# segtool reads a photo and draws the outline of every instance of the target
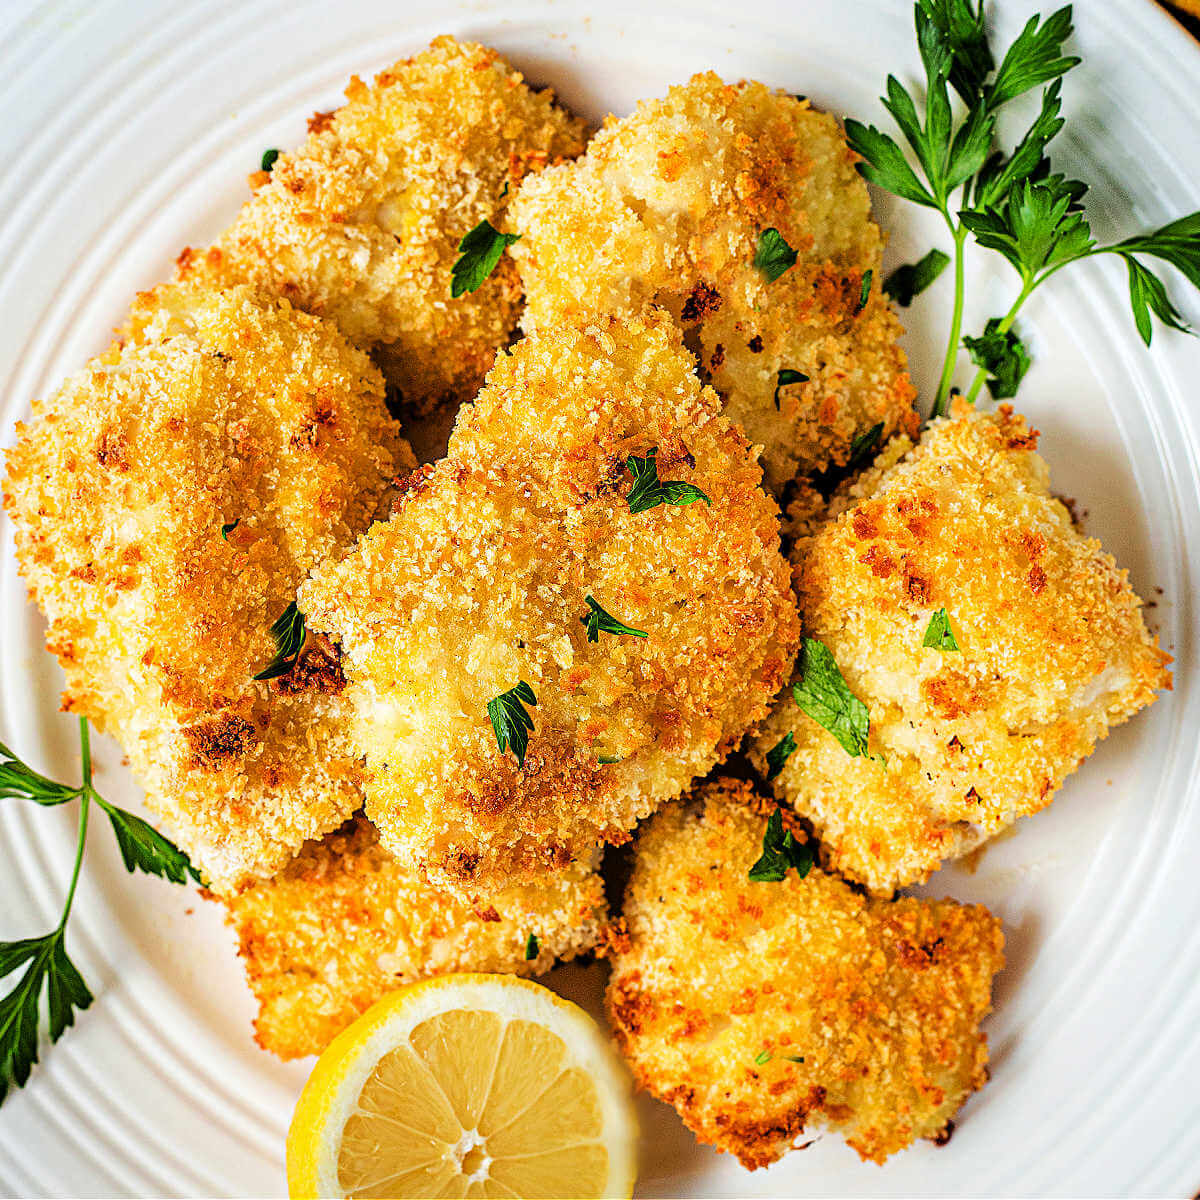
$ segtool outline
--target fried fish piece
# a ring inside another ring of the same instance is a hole
[[[270,171],[251,177],[258,190],[233,223],[207,251],[186,250],[180,259],[180,278],[207,284],[247,283],[332,320],[353,343],[372,352],[409,407],[418,412],[475,395],[499,348],[507,344],[517,321],[521,292],[514,264],[505,257],[477,292],[451,297],[451,273],[461,239],[483,219],[499,224],[516,186],[526,174],[582,151],[584,125],[555,104],[550,89],[533,90],[494,50],[446,36],[435,39],[428,50],[380,72],[372,86],[352,77],[341,109],[312,118],[309,137],[299,149],[281,154]],[[135,306],[127,333],[135,338],[143,317]]]
[[[663,809],[638,832],[634,866],[624,903],[625,928],[609,938],[613,970],[605,1001],[614,1034],[641,1087],[673,1106],[700,1141],[734,1154],[747,1169],[769,1165],[791,1149],[808,1125],[838,1130],[863,1159],[880,1163],[918,1138],[943,1138],[959,1106],[987,1080],[987,1042],[978,1025],[990,1010],[992,980],[1003,964],[1001,924],[984,907],[906,898],[893,901],[866,898],[839,879],[814,867],[803,880],[791,869],[781,882],[751,882],[747,873],[760,855],[766,820],[747,783],[721,780],[703,787],[693,802]]]
[[[357,757],[344,734],[341,669],[331,647],[307,647],[294,671],[267,683],[252,680],[277,653],[270,629],[295,598],[298,585],[314,564],[350,542],[372,519],[395,472],[411,468],[412,456],[385,408],[383,380],[374,365],[329,323],[238,288],[221,293],[176,290],[160,305],[140,344],[111,348],[65,382],[51,399],[34,405],[34,417],[9,453],[3,499],[15,526],[18,559],[32,596],[49,620],[48,644],[67,674],[64,706],[120,739],[153,807],[215,888],[280,868],[304,841],[338,827],[360,804]]]
[[[881,232],[871,217],[868,193],[837,120],[800,100],[751,81],[728,85],[710,72],[669,90],[665,98],[642,102],[627,119],[609,118],[580,159],[525,179],[508,214],[509,227],[523,238],[512,247],[527,295],[525,329],[558,319],[579,306],[626,314],[651,301],[669,309],[683,326],[705,373],[753,444],[760,444],[766,480],[777,492],[793,477],[847,462],[854,437],[881,423],[884,436],[900,428],[915,432],[914,393],[897,340],[903,329],[880,291]],[[796,254],[796,262],[772,282],[754,262],[771,230]]]
[[[469,903],[432,887],[420,872],[403,866],[379,846],[377,830],[361,816],[322,840],[311,842],[273,879],[258,881],[224,899],[228,922],[236,931],[248,981],[260,1008],[255,1024],[258,1045],[286,1060],[320,1052],[336,1035],[389,990],[421,978],[456,970],[537,975],[594,947],[607,912],[603,883],[591,862],[577,864],[534,885],[511,888]]]
[[[716,763],[768,709],[777,688],[789,677],[799,632],[787,566],[779,551],[778,508],[760,487],[761,474],[743,434],[723,417],[715,394],[699,385],[679,332],[667,314],[657,311],[623,321],[600,315],[561,327],[544,327],[499,358],[479,399],[461,414],[445,459],[409,478],[389,522],[375,524],[342,561],[320,567],[302,589],[300,604],[312,625],[341,643],[367,769],[366,808],[388,850],[425,868],[439,885],[469,889],[526,880],[585,855],[600,841],[621,842],[635,823]],[[593,604],[636,632],[609,632]],[[688,504],[677,493],[690,487],[705,493]],[[633,487],[655,503],[642,511]]]
[[[1138,597],[1110,555],[1075,528],[1065,506],[1050,494],[1048,468],[1035,451],[1037,435],[1008,405],[986,415],[960,407],[953,418],[933,422],[914,449],[902,439],[887,448],[876,466],[835,499],[831,519],[795,544],[795,578],[806,635],[825,644],[870,717],[870,748],[886,761],[851,756],[787,694],[751,749],[752,761],[765,771],[767,753],[790,733],[797,746],[774,781],[776,795],[814,823],[828,866],[882,894],[926,878],[943,860],[958,856],[1050,802],[1056,790],[1110,729],[1154,701],[1156,689],[1169,688],[1168,657],[1145,629]],[[957,650],[924,645],[934,617],[944,610]]]

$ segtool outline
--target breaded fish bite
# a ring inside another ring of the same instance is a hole
[[[236,931],[249,982],[260,1008],[255,1024],[258,1045],[284,1059],[319,1053],[337,1034],[389,990],[427,976],[460,970],[536,975],[593,947],[607,911],[602,880],[589,864],[581,863],[531,886],[506,889],[485,901],[467,902],[433,888],[420,873],[403,866],[379,847],[375,828],[361,816],[321,841],[308,843],[277,877],[252,884],[225,900],[228,922]]]
[[[1138,598],[1112,557],[1074,527],[1066,509],[1048,490],[1048,467],[1034,451],[1038,435],[1006,405],[989,415],[966,412],[933,423],[916,447],[902,457],[903,442],[889,448],[878,466],[834,502],[837,516],[795,547],[796,581],[806,635],[829,649],[850,691],[867,707],[872,757],[850,757],[837,739],[786,696],[752,748],[752,760],[766,772],[768,752],[790,735],[796,745],[774,781],[776,794],[813,822],[830,866],[879,894],[925,879],[944,859],[956,857],[1042,806],[1110,729],[1153,701],[1157,689],[1170,687],[1168,659],[1144,627]]]
[[[611,937],[613,970],[605,1000],[616,1038],[641,1087],[674,1106],[699,1140],[733,1154],[749,1169],[769,1165],[788,1151],[809,1125],[836,1129],[864,1159],[879,1162],[918,1139],[943,1137],[959,1106],[987,1080],[987,1042],[978,1025],[991,1008],[991,981],[1003,964],[1001,924],[983,907],[905,898],[893,902],[866,898],[839,879],[814,868],[802,880],[792,868],[780,882],[752,882],[747,874],[761,853],[766,819],[747,784],[725,780],[704,787],[694,803],[666,808],[639,831],[633,872],[624,901],[626,936]]]
[[[314,564],[349,543],[375,515],[390,478],[413,461],[386,409],[381,374],[330,323],[292,310],[286,301],[260,301],[243,288],[212,294],[173,291],[139,344],[101,354],[41,404],[9,453],[4,500],[15,525],[18,557],[30,591],[50,623],[48,642],[67,675],[64,705],[120,739],[153,807],[168,823],[196,866],[219,888],[280,867],[306,841],[339,826],[360,804],[356,753],[344,738],[341,668],[328,648],[310,647],[292,671],[266,683],[252,680],[277,654],[270,628],[295,599],[297,586]]]
[[[666,314],[657,311],[625,322],[599,316],[576,325],[543,328],[498,360],[476,404],[461,415],[446,459],[413,475],[389,522],[375,524],[343,561],[320,568],[302,590],[300,603],[311,624],[341,643],[367,769],[367,809],[387,849],[428,869],[436,882],[467,891],[530,879],[585,855],[600,841],[623,842],[631,826],[714,765],[768,709],[775,690],[789,677],[799,631],[786,563],[779,552],[777,508],[760,487],[760,470],[743,435],[722,416],[716,395],[699,385],[679,332]]]
[[[234,223],[207,252],[184,252],[181,277],[226,283],[248,283],[334,321],[354,344],[377,352],[386,375],[410,407],[423,412],[443,400],[474,397],[499,348],[507,344],[517,320],[521,294],[515,266],[506,257],[477,291],[452,298],[451,275],[461,238],[485,218],[498,225],[518,183],[527,173],[583,150],[583,125],[556,106],[549,90],[534,91],[495,51],[446,36],[435,39],[429,50],[381,72],[370,86],[353,77],[344,107],[312,118],[308,140],[296,151],[281,154],[270,172],[256,176],[257,190]]]
[[[525,180],[509,213],[509,227],[523,238],[512,247],[527,295],[526,329],[552,321],[580,306],[615,313],[632,312],[650,301],[668,308],[689,332],[705,373],[753,444],[762,444],[765,477],[776,491],[792,478],[846,462],[855,436],[882,422],[884,434],[915,427],[914,394],[897,340],[902,328],[880,292],[881,233],[870,215],[869,197],[837,120],[798,99],[749,81],[730,86],[710,72],[669,90],[666,98],[644,102],[625,120],[608,119],[582,158]],[[774,280],[754,260],[773,245],[786,256]],[[787,251],[794,251],[794,265],[785,268]]]

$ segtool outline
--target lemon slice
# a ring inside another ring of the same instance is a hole
[[[594,1022],[579,1008],[537,984],[510,976],[459,973],[421,981],[388,995],[337,1037],[322,1054],[298,1102],[287,1140],[287,1172],[291,1197],[627,1197],[632,1193],[635,1136],[627,1080]]]

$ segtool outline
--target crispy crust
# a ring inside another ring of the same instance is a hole
[[[528,173],[577,154],[583,149],[583,125],[556,105],[548,88],[536,92],[493,50],[445,36],[435,39],[429,50],[382,71],[371,86],[352,77],[344,106],[310,123],[310,136],[299,149],[281,154],[271,171],[251,178],[257,189],[232,226],[207,251],[187,250],[179,259],[179,279],[204,284],[248,283],[334,321],[352,342],[374,352],[389,382],[400,389],[409,408],[419,412],[475,396],[499,348],[507,344],[517,320],[521,295],[516,269],[507,258],[477,292],[452,299],[449,284],[460,238],[485,218],[499,222],[519,181]],[[136,305],[125,334],[135,337],[144,318]]]
[[[240,288],[223,293],[172,293],[137,346],[114,348],[71,377],[50,400],[38,403],[9,456],[4,502],[14,521],[19,561],[32,595],[50,622],[48,642],[67,675],[64,705],[120,739],[154,806],[197,865],[219,888],[280,867],[305,840],[337,827],[360,804],[357,763],[342,731],[345,709],[327,647],[307,650],[297,680],[256,684],[250,677],[275,655],[269,629],[313,564],[346,544],[370,522],[395,470],[412,466],[411,454],[384,408],[382,378],[365,354],[351,347],[332,325]],[[226,540],[221,526],[238,521]]]
[[[977,1026],[989,1010],[992,979],[1003,963],[1000,923],[982,907],[907,898],[892,902],[865,898],[837,878],[815,869],[802,881],[791,871],[782,883],[750,882],[747,872],[761,851],[764,820],[746,783],[724,780],[705,786],[692,804],[670,807],[652,818],[638,834],[634,871],[625,896],[625,934],[609,941],[613,972],[605,999],[614,1034],[641,1087],[674,1106],[699,1140],[733,1154],[750,1170],[774,1162],[813,1124],[839,1130],[863,1159],[878,1162],[920,1138],[939,1138],[964,1100],[987,1080],[987,1044]]]
[[[750,755],[761,770],[768,750],[790,730],[799,746],[775,781],[776,794],[814,822],[829,865],[881,894],[928,877],[941,861],[964,853],[1024,815],[1038,811],[1108,731],[1154,701],[1156,690],[1171,687],[1166,656],[1144,627],[1139,599],[1110,555],[1075,528],[1065,507],[1049,494],[1047,466],[1034,451],[1038,435],[1007,405],[992,414],[959,413],[932,424],[915,449],[899,438],[861,478],[834,497],[829,521],[794,546],[795,577],[806,633],[828,645],[853,691],[871,711],[871,748],[886,755],[887,764],[849,756],[786,695]],[[945,607],[961,653],[921,647],[932,613]]]
[[[777,492],[792,477],[846,462],[854,435],[882,420],[886,432],[916,428],[912,388],[897,338],[903,330],[880,292],[881,233],[870,217],[869,196],[835,118],[753,81],[728,86],[710,72],[671,89],[664,99],[641,102],[632,117],[608,120],[582,158],[525,180],[511,209],[510,225],[524,236],[512,247],[529,300],[523,323],[527,329],[584,306],[620,315],[652,301],[667,308],[681,321],[706,373],[761,454],[767,481]],[[771,283],[753,266],[759,234],[773,226],[800,255],[796,265]],[[781,368],[799,370],[809,381],[783,388],[776,408],[775,385]],[[861,280],[868,269],[874,274],[868,302],[860,311]]]
[[[664,313],[625,321],[601,317],[537,333],[500,358],[476,404],[461,415],[446,459],[408,479],[390,522],[375,525],[341,563],[325,565],[303,588],[301,605],[312,623],[342,642],[368,771],[367,810],[389,851],[414,857],[441,883],[461,889],[529,878],[587,853],[598,841],[622,841],[634,823],[711,767],[762,715],[793,662],[799,626],[778,542],[777,508],[759,486],[760,472],[740,431],[721,417],[716,396],[697,382],[678,330]],[[693,481],[713,502],[630,513],[625,459],[657,446],[660,478]],[[485,706],[520,680],[530,683],[538,699],[524,767],[498,748]],[[602,636],[589,644],[581,619],[587,594],[649,638]],[[620,755],[617,764],[599,764],[600,755]]]
[[[343,1029],[390,989],[428,976],[457,970],[538,975],[594,946],[607,911],[602,880],[589,864],[580,864],[532,887],[512,888],[469,903],[433,888],[421,874],[405,867],[379,847],[377,830],[360,816],[318,842],[309,842],[276,878],[257,882],[224,899],[229,924],[235,929],[250,986],[260,1006],[254,1029],[259,1046],[285,1059],[318,1053]],[[532,961],[524,958],[530,933],[537,937],[538,953]]]

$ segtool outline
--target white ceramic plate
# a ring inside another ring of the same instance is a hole
[[[643,1195],[1192,1195],[1200,1185],[1200,815],[1196,611],[1200,501],[1197,341],[1159,330],[1150,355],[1134,336],[1120,263],[1100,261],[1067,271],[1030,304],[1024,327],[1038,355],[1020,402],[1040,429],[1056,487],[1087,511],[1086,524],[1127,567],[1177,665],[1175,692],[1107,741],[1048,810],[987,851],[975,874],[948,868],[927,890],[987,903],[1005,920],[1009,962],[996,987],[991,1084],[968,1104],[949,1146],[918,1145],[881,1168],[864,1165],[834,1136],[753,1175],[694,1142],[669,1109],[643,1099]],[[916,76],[910,5],[899,0],[633,0],[472,3],[449,0],[266,0],[176,4],[63,0],[34,7],[8,0],[0,15],[0,388],[3,443],[35,397],[101,347],[133,291],[162,279],[176,251],[214,235],[235,210],[264,147],[296,144],[310,111],[334,106],[350,73],[369,73],[447,31],[496,44],[536,82],[550,82],[579,112],[596,119],[710,66],[727,77],[756,76],[840,112],[881,120],[877,96],[887,71]],[[0,1192],[13,1195],[279,1195],[284,1131],[307,1064],[281,1065],[250,1041],[251,1002],[218,910],[189,891],[124,873],[107,830],[95,825],[68,944],[98,999],[0,1111]],[[1200,50],[1147,0],[1077,2],[1077,44],[1086,61],[1066,82],[1071,127],[1057,145],[1060,162],[1095,185],[1090,212],[1101,235],[1133,233],[1200,206]],[[61,680],[17,576],[6,524],[0,575],[0,733],[37,765],[71,779],[78,766],[73,722],[55,713]],[[56,921],[73,850],[73,814],[4,802],[0,815],[0,938],[40,933]],[[918,382],[929,395],[948,309],[945,285],[910,312],[908,344]],[[911,206],[880,199],[894,262],[924,252],[939,229]],[[1013,280],[995,259],[972,261],[970,329],[1008,305]],[[100,742],[101,783],[116,801],[136,807],[140,800],[113,744]],[[560,970],[551,982],[594,1007],[603,976],[597,968]],[[1023,0],[995,0],[1004,39],[1033,8]],[[1194,297],[1175,287],[1191,317],[1200,317]]]

